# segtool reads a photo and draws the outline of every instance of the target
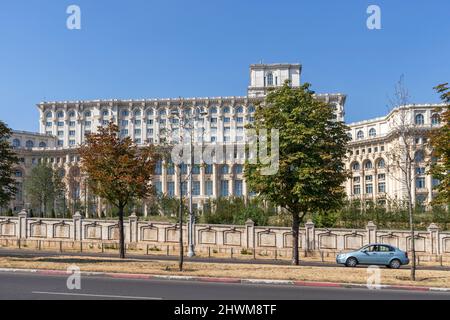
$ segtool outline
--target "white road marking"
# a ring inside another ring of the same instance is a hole
[[[162,298],[152,297],[146,297],[126,296],[107,295],[93,294],[72,293],[47,292],[44,292],[34,291],[31,293],[36,294],[56,295],[69,296],[78,296],[93,297],[112,298],[125,299],[146,300],[162,300]]]

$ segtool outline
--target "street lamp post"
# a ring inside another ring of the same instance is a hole
[[[189,127],[185,124],[183,117],[178,114],[178,112],[172,112],[172,116],[178,117],[179,121],[180,128],[186,129],[188,127],[190,133],[189,145],[190,149],[189,169],[188,178],[189,205],[188,230],[188,249],[187,256],[191,257],[195,256],[195,217],[193,207],[193,178],[194,156],[194,138],[195,122],[200,119],[195,114],[190,122]],[[182,192],[181,163],[179,167],[180,201],[182,203]],[[201,111],[199,114],[203,123],[207,112]],[[183,222],[180,218],[180,224]],[[180,207],[181,209],[182,204],[180,202]],[[180,209],[180,217],[182,212]],[[203,138],[203,132],[202,134],[202,140]],[[184,142],[184,139],[181,140]]]
[[[194,144],[194,139],[195,121],[198,120],[202,120],[202,148],[201,152],[203,153],[203,140],[204,120],[207,112],[201,110],[199,114],[201,119],[198,119],[196,115],[194,115],[194,120],[190,136],[190,163],[189,186],[189,191],[190,195],[189,202],[189,226],[188,228],[189,234],[188,238],[189,242],[188,252],[188,256],[191,257],[195,256],[195,217],[193,207],[193,178],[194,156],[194,152],[193,148]]]

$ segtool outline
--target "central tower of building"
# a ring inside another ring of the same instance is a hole
[[[288,81],[292,87],[300,87],[301,64],[252,64],[250,67],[250,85],[248,88],[248,97],[262,97],[266,95],[268,89],[282,86],[286,80]]]

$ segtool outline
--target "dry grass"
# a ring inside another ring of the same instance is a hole
[[[74,264],[79,266],[82,271],[139,273],[165,275],[201,276],[210,277],[225,277],[255,279],[279,279],[303,281],[318,281],[352,283],[366,283],[368,275],[366,268],[349,269],[344,267],[309,267],[278,266],[247,264],[185,263],[185,272],[179,272],[177,262],[155,261],[145,261],[128,259],[123,261],[119,259],[107,258],[74,257],[64,256],[58,257],[49,257],[30,258],[24,257],[19,258],[7,257],[0,258],[0,268],[23,268],[64,270],[69,266]],[[450,287],[450,271],[439,271],[417,270],[417,282],[409,281],[409,270],[393,270],[381,268],[381,278],[382,284],[413,285],[439,287]]]

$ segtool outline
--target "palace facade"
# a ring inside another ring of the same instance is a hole
[[[10,141],[20,157],[20,165],[14,170],[19,192],[9,206],[15,211],[21,210],[27,202],[23,187],[25,179],[35,164],[44,161],[51,162],[68,184],[68,200],[90,203],[86,215],[93,216],[104,210],[105,204],[100,198],[89,201],[92,197],[80,173],[79,165],[80,159],[75,150],[84,141],[85,136],[112,121],[118,125],[121,136],[130,136],[137,145],[144,145],[148,143],[158,144],[181,137],[184,126],[179,119],[189,119],[190,129],[194,129],[193,139],[203,144],[242,145],[245,140],[245,125],[254,121],[255,105],[263,101],[268,89],[281,86],[287,79],[294,88],[300,86],[301,64],[256,64],[250,66],[250,82],[246,96],[132,100],[106,100],[43,102],[38,104],[40,133],[34,133],[14,131]],[[439,116],[435,111],[436,105],[412,105],[395,109],[385,117],[349,124],[352,140],[349,144],[349,155],[346,165],[353,173],[353,177],[346,183],[346,190],[349,198],[384,203],[388,200],[404,199],[405,191],[402,186],[400,173],[389,169],[389,153],[399,141],[396,132],[396,115],[408,113],[409,125],[420,128],[414,140],[414,147],[418,153],[416,187],[413,200],[428,203],[433,197],[432,187],[435,183],[425,170],[429,152],[425,147],[425,132],[439,124]],[[186,181],[179,187],[177,178],[179,174],[186,176],[189,169],[182,165],[180,173],[177,166],[171,166],[161,162],[157,165],[153,182],[158,191],[169,196],[177,196],[182,192],[186,194],[192,189],[194,207],[200,208],[208,198],[250,195],[243,177],[243,164],[247,155],[237,147],[235,152],[222,163],[193,167],[193,179],[191,189]],[[316,98],[328,104],[334,111],[336,121],[344,121],[344,108],[346,96],[340,93],[330,94],[317,94]],[[149,209],[144,205],[145,214]]]

